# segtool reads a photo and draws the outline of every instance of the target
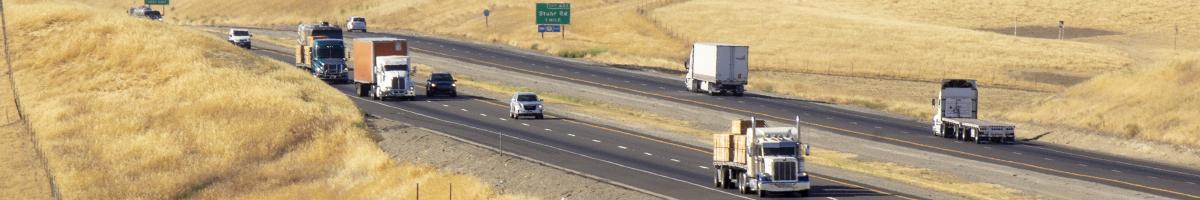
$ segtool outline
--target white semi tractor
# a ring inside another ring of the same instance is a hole
[[[715,186],[719,188],[734,188],[743,193],[757,193],[761,198],[771,194],[785,194],[803,196],[808,196],[811,185],[810,178],[804,168],[805,156],[809,155],[809,145],[801,143],[800,138],[798,117],[796,127],[764,127],[763,121],[752,119],[748,121],[744,120],[734,121],[734,130],[742,130],[729,134],[714,134],[713,165],[715,170],[714,179]]]
[[[726,94],[731,94],[735,96],[741,96],[745,91],[745,86],[748,81],[748,46],[744,45],[713,43],[695,43],[685,65],[687,69],[685,77],[685,87],[692,92],[706,92],[711,95]]]
[[[1015,126],[1003,123],[985,121],[977,119],[978,111],[978,89],[975,80],[955,79],[942,80],[941,89],[937,99],[933,99],[931,103],[935,108],[936,113],[932,120],[932,130],[935,136],[950,138],[978,143],[990,142],[1010,144],[1015,143]]]

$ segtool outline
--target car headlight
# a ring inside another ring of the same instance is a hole
[[[436,83],[432,83],[431,86],[432,87],[437,87],[437,84]]]
[[[452,83],[451,87],[452,85],[452,87],[456,87],[456,83]]]
[[[543,106],[539,104],[538,106],[537,104],[537,108],[539,109],[542,109],[543,107]]]

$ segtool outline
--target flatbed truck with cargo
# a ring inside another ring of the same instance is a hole
[[[935,136],[979,143],[989,142],[1010,144],[1015,143],[1015,125],[977,119],[978,111],[978,88],[975,80],[957,79],[942,80],[941,88],[937,99],[933,99],[931,103],[935,108],[936,113],[932,121],[932,131]]]
[[[800,196],[808,196],[811,186],[810,178],[804,168],[805,158],[809,153],[809,146],[800,142],[799,123],[798,117],[794,127],[765,127],[765,121],[752,119],[750,120],[734,120],[731,134],[713,134],[713,155],[714,185],[719,188],[736,189],[743,194],[755,193],[760,197],[765,197],[772,194],[786,194]]]

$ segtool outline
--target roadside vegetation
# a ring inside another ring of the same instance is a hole
[[[73,2],[57,1],[7,1],[5,6],[18,85],[33,129],[52,170],[64,199],[395,199],[415,196],[417,183],[423,198],[445,198],[452,183],[455,197],[465,199],[521,199],[525,197],[499,194],[474,176],[447,173],[427,166],[407,164],[390,159],[367,135],[362,115],[348,98],[308,75],[287,65],[250,54],[208,34],[169,24],[134,18]]]
[[[1044,98],[1062,98],[1069,88],[1100,75],[1140,69],[1197,52],[1200,41],[1185,38],[1195,38],[1200,27],[1200,14],[1192,12],[1200,3],[1191,1],[1120,0],[1100,2],[1074,0],[1041,2],[968,0],[951,2],[932,0],[902,1],[813,1],[779,0],[749,1],[719,0],[601,1],[595,0],[573,1],[573,17],[565,36],[552,35],[542,39],[533,23],[534,1],[489,2],[464,0],[448,1],[422,0],[413,1],[355,0],[333,2],[309,0],[291,1],[271,0],[250,2],[227,0],[177,2],[166,10],[167,22],[200,25],[245,25],[291,28],[300,22],[328,21],[339,25],[350,15],[366,16],[373,30],[406,30],[528,48],[553,55],[678,72],[692,42],[705,41],[740,43],[751,45],[751,64],[755,74],[750,88],[828,102],[861,106],[910,116],[923,121],[933,114],[928,102],[941,78],[972,78],[984,85],[983,117],[1026,123],[1031,120],[1055,118],[1052,113],[1029,111]],[[1175,134],[1190,139],[1162,138],[1178,130],[1150,124],[1127,126],[1126,122],[1102,112],[1079,112],[1080,117],[1038,122],[1118,136],[1137,130],[1139,139],[1196,147],[1196,134]],[[128,7],[128,1],[83,0],[115,10]],[[1057,21],[1066,22],[1065,40],[1057,40]],[[1114,105],[1124,101],[1092,98],[1091,102]],[[1175,98],[1165,93],[1146,93],[1146,98]],[[487,26],[481,13],[486,7],[493,12]],[[1168,110],[1128,110],[1148,115]],[[1020,129],[1018,134],[1026,138],[1038,134]],[[1154,90],[1155,86],[1147,86],[1141,90]],[[1183,106],[1170,104],[1154,108]],[[1174,38],[1180,38],[1176,51]],[[1182,32],[1175,34],[1176,24]]]

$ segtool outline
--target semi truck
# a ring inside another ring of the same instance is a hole
[[[308,71],[314,76],[323,80],[339,82],[345,82],[349,80],[346,66],[345,51],[345,45],[343,39],[342,30],[338,27],[330,25],[325,22],[318,24],[303,24],[298,27],[299,40],[295,53],[296,66],[304,69]]]
[[[408,44],[406,40],[394,38],[360,38],[352,40],[351,59],[357,96],[369,96],[384,101],[391,98],[411,100],[415,99],[415,89],[412,83],[412,76],[413,68],[408,52]]]
[[[941,81],[941,89],[937,98],[930,101],[935,108],[935,115],[932,120],[932,130],[935,136],[979,143],[990,142],[1010,144],[1015,143],[1015,126],[1003,123],[985,121],[977,119],[978,111],[978,89],[975,80],[959,79],[949,79]]]
[[[690,92],[706,92],[710,95],[729,94],[736,96],[742,96],[748,81],[748,46],[735,44],[709,43],[695,43],[686,62],[685,86]]]
[[[795,127],[765,127],[765,123],[761,120],[733,120],[733,133],[713,135],[713,155],[714,185],[719,188],[735,188],[742,193],[756,193],[760,197],[765,197],[771,194],[776,193],[802,196],[808,196],[811,185],[810,178],[804,169],[805,157],[810,154],[809,144],[803,144],[800,139],[799,118],[797,117]]]

